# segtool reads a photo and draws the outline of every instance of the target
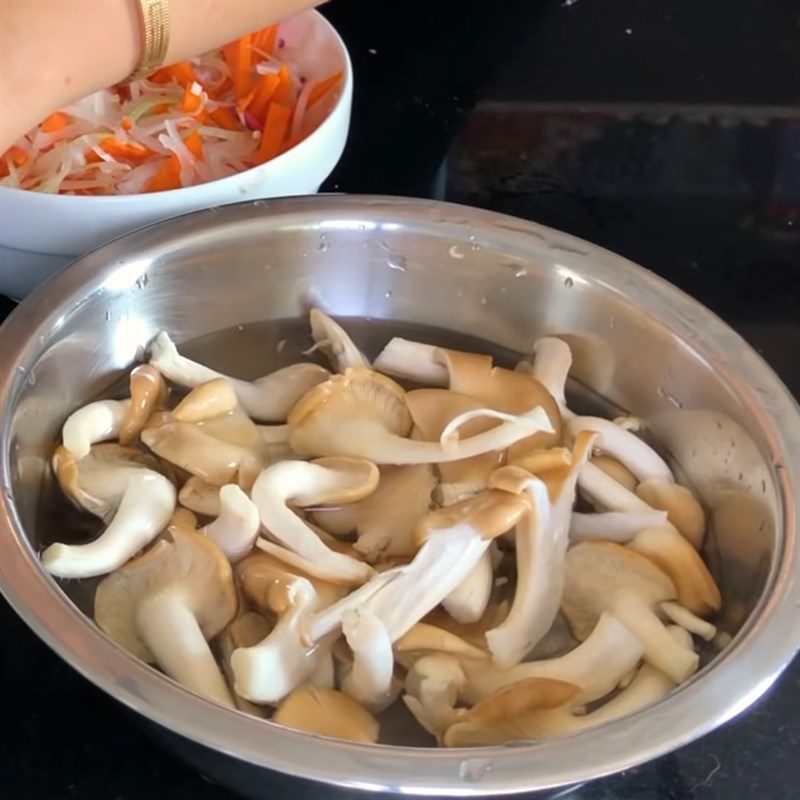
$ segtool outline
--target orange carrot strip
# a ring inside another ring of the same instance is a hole
[[[152,192],[163,191],[180,188],[181,187],[180,174],[180,161],[174,153],[166,158],[159,169],[146,185],[145,192]]]
[[[110,155],[119,160],[130,162],[140,162],[146,159],[152,155],[152,151],[140,144],[133,142],[123,142],[108,136],[100,142],[100,148]]]
[[[184,88],[191,85],[191,83],[197,80],[194,71],[191,66],[187,61],[180,61],[166,67],[164,70],[170,78]]]
[[[285,105],[288,103],[292,89],[292,84],[291,75],[286,65],[282,65],[277,74],[279,80],[279,84],[272,98],[273,102]]]
[[[199,133],[195,130],[184,139],[184,144],[192,155],[198,160],[202,160],[204,156],[203,145],[202,139]]]
[[[166,113],[170,110],[172,104],[164,102],[156,105],[152,107],[151,112],[152,115],[156,115]]]
[[[278,25],[271,25],[266,28],[253,34],[253,40],[252,44],[260,50],[268,54],[272,54],[276,42],[278,29]],[[260,60],[261,56],[254,54],[254,62]]]
[[[41,124],[41,130],[46,133],[56,132],[64,128],[68,123],[68,116],[63,112],[58,111],[48,116]]]
[[[27,163],[28,159],[28,154],[18,146],[14,145],[6,151],[3,157],[5,161],[9,161],[16,167],[20,167]]]
[[[87,164],[92,164],[101,162],[102,158],[92,149],[85,151],[84,156]]]
[[[238,100],[247,95],[250,90],[251,78],[250,74],[251,66],[251,39],[250,34],[222,47],[223,55],[230,69],[234,92]]]
[[[202,104],[202,97],[199,95],[192,92],[192,84],[188,84],[185,89],[181,105],[181,110],[188,113],[192,113],[198,110]]]
[[[343,72],[339,71],[317,82],[310,92],[307,104],[307,107],[310,107],[339,83],[343,76]]]
[[[277,74],[269,73],[262,76],[254,92],[250,103],[246,109],[263,121],[268,104],[272,99],[281,82]]]
[[[290,123],[293,109],[275,102],[271,102],[268,107],[257,156],[258,163],[263,163],[278,154]]]
[[[124,117],[121,121],[121,126],[124,131],[129,132],[133,125],[133,120],[129,117]]]
[[[224,129],[235,131],[241,130],[242,127],[236,115],[227,107],[221,106],[209,113],[210,118],[215,124]]]
[[[4,158],[0,158],[0,178],[4,178],[8,176],[10,172],[7,162]]]

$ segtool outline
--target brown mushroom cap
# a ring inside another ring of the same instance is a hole
[[[166,384],[160,372],[150,364],[140,364],[131,371],[129,380],[130,392],[130,401],[120,430],[118,439],[120,444],[127,445],[136,439],[144,428],[152,414],[160,407],[166,398],[168,391]]]
[[[701,547],[706,526],[705,515],[702,507],[696,497],[688,488],[676,483],[653,479],[639,483],[636,489],[636,494],[646,503],[656,509],[666,511],[669,520],[696,550]]]
[[[707,616],[720,609],[721,604],[721,594],[713,578],[700,555],[683,536],[672,528],[650,528],[639,532],[626,546],[649,559],[671,578],[676,588],[678,603],[698,615]]]
[[[529,678],[507,686],[475,705],[461,716],[459,720],[446,731],[443,740],[446,747],[457,747],[497,745],[512,741],[532,738],[526,722],[526,715],[545,709],[553,709],[564,705],[581,693],[580,687],[561,681],[545,678]]]
[[[508,615],[510,604],[507,599],[499,603],[490,602],[481,618],[473,623],[460,623],[455,620],[442,608],[438,607],[428,614],[424,619],[426,623],[445,630],[463,640],[484,651],[488,650],[485,634],[489,630],[500,625]]]
[[[540,475],[557,470],[568,469],[572,463],[572,453],[567,447],[554,447],[550,448],[534,449],[516,458],[508,465],[521,468],[534,475]]]
[[[294,690],[281,702],[272,718],[273,722],[318,735],[358,742],[373,743],[378,740],[379,728],[377,720],[357,702],[348,696],[333,689],[304,685]]]
[[[393,644],[396,654],[406,654],[412,657],[418,657],[427,652],[440,652],[471,659],[488,659],[488,652],[466,641],[448,630],[423,622],[418,622]]]
[[[638,479],[617,459],[611,456],[605,455],[596,455],[591,458],[592,463],[631,492],[635,491],[638,484]]]
[[[194,423],[199,422],[230,413],[237,407],[238,401],[232,385],[229,380],[222,378],[216,378],[195,388],[184,397],[172,411],[172,418],[177,421]]]

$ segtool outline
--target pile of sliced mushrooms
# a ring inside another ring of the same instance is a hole
[[[70,580],[102,575],[93,603],[96,623],[112,640],[198,694],[283,725],[342,739],[377,742],[380,713],[399,699],[441,746],[455,747],[541,740],[576,732],[634,712],[669,693],[698,669],[697,639],[713,640],[717,630],[707,619],[720,609],[720,593],[699,552],[705,531],[704,511],[692,491],[677,483],[669,464],[639,436],[641,421],[576,415],[567,407],[564,390],[572,359],[568,344],[555,337],[542,338],[515,371],[493,365],[492,357],[393,338],[371,365],[339,324],[315,308],[309,318],[314,347],[326,356],[332,370],[302,362],[249,382],[224,376],[181,355],[165,331],[150,344],[150,361],[131,370],[129,398],[94,401],[68,417],[52,467],[67,498],[102,521],[102,534],[87,544],[52,543],[41,556],[51,574]],[[395,379],[423,386],[407,391]]]

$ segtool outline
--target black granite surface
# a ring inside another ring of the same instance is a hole
[[[533,219],[594,241],[647,266],[707,304],[757,348],[798,397],[800,391],[800,6],[792,0],[401,0],[336,0],[325,9],[351,48],[357,83],[349,149],[325,189],[429,196],[473,204]],[[232,800],[233,796],[160,751],[129,714],[62,663],[0,601],[0,796],[9,800]],[[797,800],[800,796],[800,661],[795,662],[757,707],[704,738],[654,762],[580,788],[571,796],[580,800]],[[14,305],[0,297],[0,320]]]

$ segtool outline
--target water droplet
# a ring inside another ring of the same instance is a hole
[[[304,250],[300,252],[301,257],[303,258],[307,258],[308,256],[308,252]]]
[[[615,327],[615,318],[616,317],[612,316],[609,319],[608,327],[613,330]]]
[[[482,758],[470,758],[463,761],[459,768],[459,777],[463,780],[472,783],[480,781],[493,767],[493,763],[490,759]]]
[[[242,325],[237,325],[237,330],[240,331],[244,331],[244,326]]]
[[[326,234],[322,233],[320,237],[319,243],[317,249],[321,252],[325,252],[328,250],[329,244]]]
[[[390,290],[386,290],[384,293],[384,297],[388,299],[389,297],[390,299],[392,295],[392,291]]]
[[[486,306],[488,303],[487,297],[483,296],[480,299],[480,305],[482,306]]]
[[[36,377],[35,372],[32,371],[29,376],[28,380],[28,384],[31,386],[35,386],[36,384]]]
[[[22,364],[17,367],[17,371],[22,375],[26,374],[27,370]]]
[[[387,258],[387,266],[391,269],[397,270],[405,273],[407,266],[407,262],[405,257],[396,253],[394,253]]]
[[[110,321],[112,316],[110,310],[106,310],[105,313],[104,317],[105,321]]]
[[[514,277],[518,278],[521,277],[527,276],[528,272],[526,268],[522,267],[514,272]]]
[[[682,409],[682,402],[662,386],[659,386],[657,390],[657,394],[661,397],[665,399],[672,405],[677,409]]]
[[[475,251],[480,251],[480,246],[477,242],[477,237],[474,235],[470,235],[469,239],[470,243],[470,250]]]
[[[570,288],[574,287],[574,281],[572,277],[567,277],[564,282],[565,287]]]
[[[358,230],[366,230],[366,225],[362,223],[358,225]]]
[[[278,354],[282,353],[282,352],[285,347],[287,343],[287,341],[284,337],[284,339],[279,340],[276,346],[276,351]]]
[[[465,258],[465,254],[463,250],[457,245],[452,245],[448,250],[449,255],[453,258],[460,259]]]

